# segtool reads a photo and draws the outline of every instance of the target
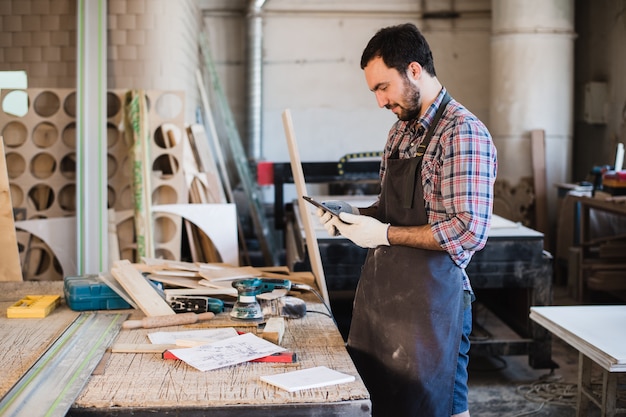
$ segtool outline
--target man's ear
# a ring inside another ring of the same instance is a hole
[[[414,61],[409,64],[407,71],[407,74],[409,78],[415,80],[419,79],[423,70],[420,64]]]

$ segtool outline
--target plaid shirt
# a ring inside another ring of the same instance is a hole
[[[486,243],[492,214],[493,188],[497,171],[497,154],[489,132],[481,121],[453,98],[445,110],[423,157],[421,173],[426,211],[435,238],[448,253],[457,265],[465,270],[474,252],[483,248]],[[397,121],[390,130],[382,159],[380,174],[382,180],[385,174],[387,158],[397,150],[399,159],[411,158],[415,156],[415,150],[424,138],[445,93],[443,88],[435,101],[421,118],[408,121]],[[469,279],[465,273],[464,289],[471,290]]]

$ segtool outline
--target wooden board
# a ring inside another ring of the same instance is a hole
[[[0,136],[0,246],[2,249],[0,252],[0,281],[22,281],[22,274],[16,233],[15,229],[9,182],[4,147],[4,140]]]
[[[61,267],[63,276],[74,276],[79,273],[77,264],[76,217],[60,217],[56,218],[27,220],[15,222],[16,229],[25,231],[38,238],[47,244],[51,251],[58,261]]]
[[[282,115],[284,128],[287,140],[290,156],[291,167],[298,196],[298,208],[303,224],[308,253],[312,270],[316,278],[317,285],[327,305],[330,305],[324,272],[316,234],[305,204],[301,203],[303,195],[308,195],[303,171],[296,140],[290,110],[286,109]]]
[[[167,350],[172,349],[180,348],[180,346],[173,344],[154,344],[148,343],[134,344],[126,344],[118,343],[112,345],[109,349],[111,353],[148,353],[161,354]]]
[[[136,243],[136,257],[135,261],[139,261],[143,256],[154,257],[154,250],[153,225],[151,209],[152,200],[151,193],[151,170],[149,152],[149,143],[150,135],[147,117],[147,108],[146,97],[143,90],[134,90],[127,93],[124,101],[126,116],[126,134],[132,144],[132,181],[134,200],[134,212]]]
[[[530,318],[572,346],[599,365],[610,372],[626,372],[626,334],[624,330],[626,321],[626,306],[620,305],[613,306],[607,305],[594,306],[590,305],[583,306],[557,306],[531,307]]]
[[[140,272],[138,272],[128,260],[122,260],[114,263],[111,273],[144,313],[147,316],[171,315],[176,314],[167,303],[160,295],[153,286],[149,284]]]
[[[237,216],[235,204],[165,204],[161,205],[154,205],[152,208],[153,213],[167,213],[178,216],[190,221],[201,229],[212,241],[224,262],[235,265],[239,265],[239,251],[237,241]]]
[[[208,185],[208,195],[211,203],[226,203],[228,202],[226,197],[223,184],[219,175],[217,165],[215,161],[214,153],[209,146],[209,141],[205,130],[203,126],[199,124],[193,124],[187,128],[188,144],[195,158],[200,172],[205,174]]]
[[[547,189],[545,147],[545,130],[531,130],[531,143],[532,157],[533,173],[535,196],[535,219],[536,221],[535,228],[539,231],[545,234],[544,244],[544,248],[550,248],[548,224],[549,220],[547,201]]]

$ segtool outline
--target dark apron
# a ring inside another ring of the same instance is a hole
[[[433,251],[400,246],[382,246],[369,250],[355,295],[353,314],[348,341],[348,348],[370,394],[373,406],[373,416],[406,417],[450,417],[452,409],[454,381],[462,329],[463,297],[462,271],[445,251]],[[447,93],[415,158],[405,159],[389,158],[376,217],[397,227],[428,224],[420,171],[422,157],[449,98]]]

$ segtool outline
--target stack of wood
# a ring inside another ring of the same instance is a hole
[[[237,291],[231,286],[234,280],[254,277],[287,279],[293,282],[306,284],[314,288],[316,287],[314,276],[311,272],[292,272],[285,266],[271,267],[237,267],[221,263],[197,263],[165,260],[161,259],[144,259],[144,263],[132,263],[127,260],[117,261],[111,270],[111,274],[138,308],[147,316],[156,316],[174,314],[173,310],[165,301],[157,289],[148,283],[147,278],[153,281],[159,282],[163,285],[165,293],[171,292],[180,295],[191,295],[222,296],[237,297]]]
[[[0,126],[5,136],[6,153],[4,175],[9,181],[2,187],[6,197],[2,207],[9,217],[11,212],[15,215],[14,228],[19,249],[18,263],[24,280],[57,280],[77,274],[75,233],[76,197],[76,164],[75,89],[26,89],[30,101],[48,105],[30,108],[28,114],[17,117],[0,111]],[[223,203],[234,203],[226,198],[225,185],[216,165],[220,155],[214,153],[203,125],[184,126],[184,92],[144,91],[148,102],[143,121],[148,123],[144,130],[149,140],[142,156],[150,184],[145,191],[144,200],[152,206]],[[126,90],[114,90],[107,93],[108,174],[107,179],[109,209],[111,213],[109,252],[112,261],[122,259],[139,262],[137,216],[133,216],[134,193],[131,186],[133,164],[128,160],[133,140],[124,131]],[[152,220],[144,222],[151,230],[154,249],[149,256],[181,260],[181,247],[189,247],[193,262],[223,262],[212,240],[195,224],[172,213],[154,212]],[[174,112],[160,112],[161,104],[172,101]],[[4,97],[8,93],[3,90],[0,95]],[[151,216],[148,210],[143,216]],[[186,235],[188,244],[182,240]]]

